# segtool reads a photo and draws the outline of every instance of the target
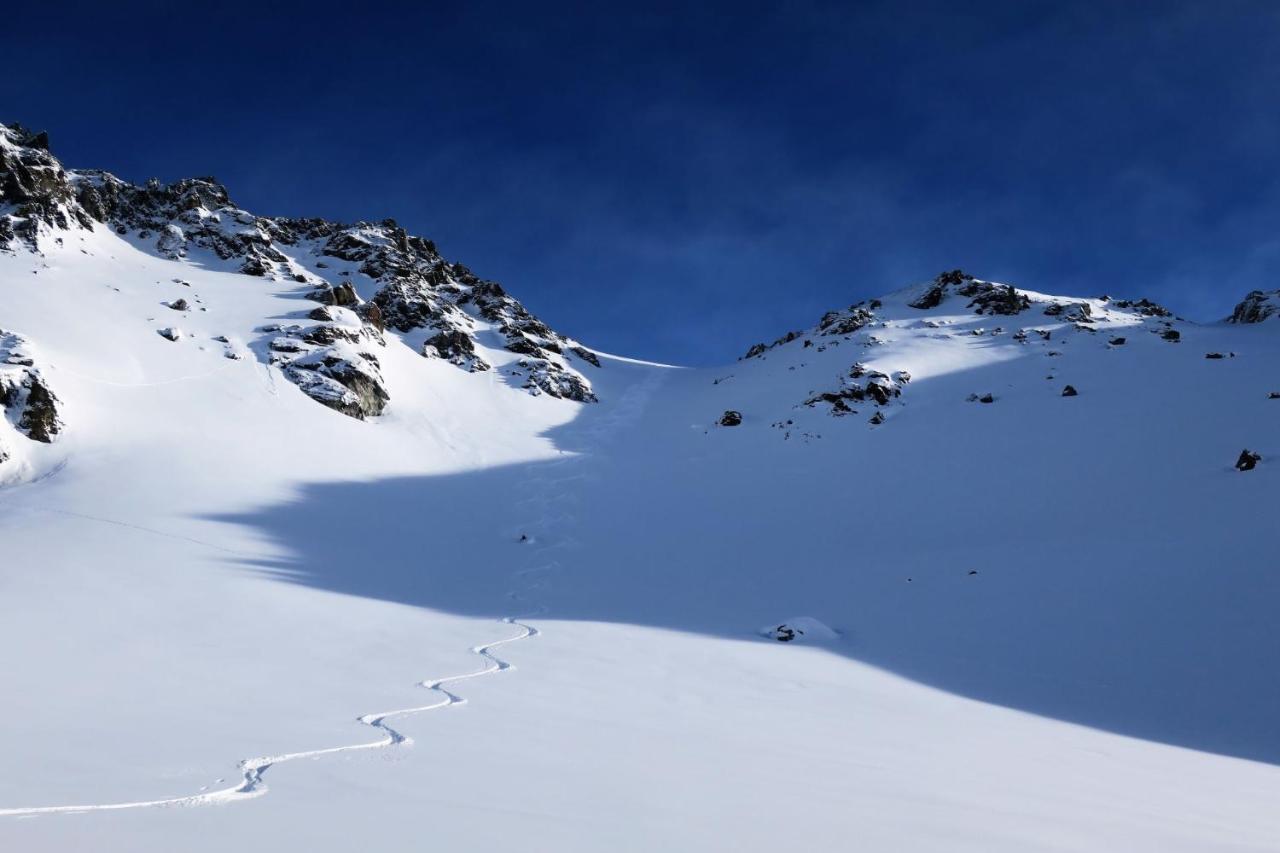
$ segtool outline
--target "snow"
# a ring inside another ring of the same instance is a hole
[[[974,316],[959,299],[924,313],[888,296],[873,325],[847,337],[809,334],[723,369],[680,369],[606,356],[592,378],[596,405],[531,396],[490,372],[469,373],[418,353],[421,335],[391,335],[376,356],[392,400],[382,416],[358,422],[314,402],[269,362],[267,325],[298,323],[315,304],[298,298],[297,284],[238,275],[199,254],[170,261],[104,230],[70,233],[43,255],[0,255],[0,328],[23,337],[60,401],[65,430],[47,446],[5,428],[0,497],[0,641],[7,650],[0,716],[0,850],[418,849],[647,850],[838,849],[1007,851],[1273,849],[1280,834],[1280,686],[1272,675],[1280,643],[1272,531],[1277,485],[1276,325],[1178,324],[1179,344],[1160,339],[1161,322],[1092,299],[1093,333],[1042,312],[1047,295],[1020,316]],[[852,363],[907,381],[884,407],[861,401],[844,417],[805,399],[849,384]],[[178,297],[192,302],[177,346],[156,334]],[[760,629],[803,626],[805,642],[765,642]],[[1254,472],[1231,469],[1242,446],[1263,454]],[[482,344],[477,354],[498,366],[515,356]],[[744,412],[740,427],[713,426],[726,409]]]

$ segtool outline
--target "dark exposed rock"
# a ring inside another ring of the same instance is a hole
[[[741,412],[734,410],[726,410],[718,421],[718,425],[730,427],[741,425],[743,418]]]
[[[945,298],[947,292],[946,287],[935,282],[926,292],[916,299],[908,303],[908,306],[914,308],[922,310],[928,310],[939,306]]]
[[[1205,354],[1205,359],[1212,360],[1218,360],[1223,359],[1226,357],[1223,353],[1217,352],[1210,352]]]
[[[358,329],[326,324],[322,324],[305,330],[301,334],[301,339],[307,343],[324,346],[330,345],[340,340],[351,342],[358,342],[362,336],[362,332]]]
[[[1262,458],[1260,454],[1246,449],[1242,451],[1235,464],[1236,470],[1245,471],[1253,470]]]
[[[877,410],[868,421],[874,425],[879,425],[885,423],[885,417],[882,411]]]
[[[311,353],[289,363],[285,368],[286,373],[304,393],[321,403],[353,418],[360,419],[381,414],[390,399],[377,369],[376,361],[366,353],[341,352],[333,348],[325,348]]]
[[[1170,328],[1163,330],[1160,334],[1160,336],[1163,340],[1171,342],[1180,342],[1181,338],[1181,335],[1179,331],[1175,329]]]
[[[1078,396],[1078,393],[1074,386],[1069,384],[1064,387],[1061,396],[1067,397],[1071,397]]]
[[[959,269],[955,269],[950,271],[944,272],[935,277],[935,283],[942,285],[959,285],[968,281],[972,281],[974,277],[965,273]]]
[[[581,346],[574,346],[569,350],[575,355],[597,368],[601,366],[600,360],[597,354]]]
[[[1126,341],[1126,337],[1113,337],[1109,342],[1109,346],[1121,346],[1125,345]]]
[[[597,398],[580,374],[563,368],[558,364],[547,359],[522,359],[517,363],[526,378],[522,387],[534,394],[544,393],[555,398],[572,400],[578,402],[596,402]]]
[[[1171,317],[1172,313],[1163,307],[1145,298],[1137,300],[1115,300],[1110,302],[1111,306],[1130,310],[1143,316],[1154,317]]]
[[[790,642],[804,635],[804,631],[785,624],[780,624],[770,632],[772,637],[780,642]]]
[[[180,340],[182,336],[181,330],[175,327],[165,327],[156,331],[162,337],[170,341],[176,342]]]
[[[240,272],[244,274],[258,277],[262,277],[268,275],[269,269],[261,259],[256,257],[250,257],[244,261],[240,268]]]
[[[1006,315],[1015,315],[1030,307],[1030,297],[1008,285],[1000,285],[979,280],[959,270],[954,270],[939,275],[924,293],[907,304],[913,308],[926,310],[938,307],[953,292],[970,300],[968,307],[974,308],[977,314]]]
[[[820,335],[832,336],[853,334],[871,323],[875,320],[875,315],[869,310],[862,307],[855,306],[844,312],[828,312],[820,321],[818,327]],[[792,340],[801,334],[792,332],[786,340]]]
[[[331,322],[335,319],[334,315],[327,306],[319,306],[308,313],[308,318],[316,321],[325,322]]]
[[[362,307],[364,319],[380,333],[385,332],[386,328],[385,320],[380,307],[377,303],[371,302]]]
[[[424,342],[422,353],[427,358],[435,357],[442,358],[457,366],[462,367],[471,372],[490,370],[490,365],[477,355],[472,338],[461,331],[445,331],[435,335]]]
[[[61,429],[57,406],[57,399],[38,373],[33,372],[29,376],[25,403],[17,426],[33,440],[49,444]]]
[[[189,310],[189,303],[183,297],[165,304],[171,309],[177,311],[184,312]]]
[[[1055,302],[1046,307],[1043,312],[1045,315],[1058,317],[1063,321],[1075,323],[1089,323],[1094,322],[1092,316],[1092,307],[1087,303],[1080,302],[1066,303]]]
[[[973,277],[957,269],[941,273],[934,279],[930,287],[917,299],[908,303],[909,307],[926,310],[938,307],[946,297],[949,287],[956,287],[973,280]]]
[[[1280,290],[1267,291],[1255,290],[1248,294],[1243,301],[1236,305],[1228,322],[1246,324],[1258,323],[1280,315]]]
[[[971,297],[970,307],[975,307],[978,314],[1015,315],[1030,307],[1030,298],[1010,285],[1000,285],[974,280],[959,288],[957,292],[961,295]]]
[[[57,397],[48,385],[36,364],[29,341],[19,335],[0,331],[0,411],[11,419],[17,429],[33,441],[50,444],[62,428]]]
[[[308,293],[308,298],[322,303],[326,305],[342,307],[354,307],[360,302],[353,286],[348,282],[343,282],[335,286],[330,285]]]

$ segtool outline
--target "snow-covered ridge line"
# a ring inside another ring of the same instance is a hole
[[[789,332],[770,343],[756,343],[741,358],[748,359],[797,340],[850,335],[883,320],[944,309],[951,313],[973,313],[990,316],[1015,316],[1038,310],[1045,316],[1060,321],[1082,324],[1131,318],[1138,322],[1154,319],[1166,326],[1190,322],[1149,299],[1115,299],[1106,295],[1094,298],[1056,296],[977,278],[958,269],[941,273],[928,283],[909,286],[881,297],[856,303],[846,308],[827,312],[813,328]],[[1280,292],[1275,291],[1253,291],[1235,307],[1227,322],[1241,324],[1257,323],[1280,316]]]
[[[1078,350],[1122,351],[1154,341],[1159,347],[1180,343],[1204,329],[1147,299],[1061,297],[980,279],[955,269],[926,282],[825,314],[813,328],[790,332],[770,344],[756,343],[739,361],[746,366],[773,360],[771,369],[759,364],[752,372],[785,370],[794,377],[790,409],[749,412],[735,405],[718,423],[732,427],[746,419],[767,419],[788,439],[792,434],[816,436],[800,429],[793,413],[802,408],[820,408],[837,417],[856,415],[862,406],[873,407],[868,422],[876,428],[908,404],[907,384],[914,379],[930,381],[971,359],[965,352],[980,347],[988,352],[973,362],[1043,357],[1050,360],[1045,378],[1053,381],[1063,352]],[[1278,314],[1280,293],[1251,292],[1222,327],[1261,323]],[[995,389],[976,386],[960,399],[986,404],[997,401]],[[1234,351],[1202,353],[1206,359],[1234,358]],[[1063,396],[1076,396],[1079,390],[1069,383],[1059,387]]]
[[[0,125],[0,251],[40,253],[49,242],[61,244],[68,233],[105,227],[157,257],[299,285],[300,293],[327,306],[344,309],[371,340],[391,328],[427,358],[442,358],[471,373],[492,367],[475,353],[482,338],[519,357],[505,371],[530,393],[591,403],[596,399],[586,373],[600,367],[598,357],[578,342],[549,328],[495,282],[482,280],[463,265],[446,261],[432,241],[409,234],[393,220],[341,224],[318,218],[259,217],[234,205],[226,188],[210,177],[191,178],[164,185],[154,179],[139,187],[100,170],[66,170],[50,151],[47,134],[32,134],[18,125]],[[368,347],[355,352],[333,341],[334,333],[319,331],[319,341],[304,341],[292,350],[294,358],[277,358],[291,380],[321,403],[358,418],[380,414],[390,396],[377,375],[377,358]],[[182,330],[175,324],[167,337],[178,342]]]

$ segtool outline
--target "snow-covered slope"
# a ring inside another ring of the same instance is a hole
[[[1280,328],[1264,309],[1275,295],[1250,295],[1231,323],[1192,324],[1144,300],[1055,298],[955,274],[829,315],[725,368],[686,370],[595,354],[539,323],[513,299],[392,226],[270,220],[237,212],[212,181],[136,189],[100,173],[61,171],[40,137],[10,128],[1,134],[0,303],[0,640],[6,650],[0,718],[0,850],[479,849],[1268,850],[1280,840],[1280,689],[1272,674],[1280,643],[1274,523],[1280,414]]]

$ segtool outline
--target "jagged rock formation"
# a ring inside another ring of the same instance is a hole
[[[34,351],[29,341],[17,334],[0,330],[0,408],[16,429],[35,442],[51,443],[62,428],[57,397],[49,387],[36,363]]]
[[[57,238],[58,232],[106,226],[163,257],[179,261],[200,252],[240,273],[304,285],[306,296],[324,305],[353,310],[370,340],[377,340],[387,327],[405,335],[425,329],[430,334],[418,350],[426,357],[439,357],[469,372],[488,370],[490,365],[476,354],[477,335],[493,333],[503,349],[520,356],[506,372],[532,394],[588,402],[597,400],[581,365],[600,368],[597,355],[548,327],[496,283],[481,279],[463,265],[445,261],[432,241],[409,234],[391,219],[346,225],[315,218],[258,217],[236,206],[223,186],[211,177],[191,178],[164,185],[155,180],[138,187],[101,170],[66,170],[49,151],[47,135],[31,133],[17,125],[0,126],[0,252],[22,246],[39,252],[41,238]],[[286,374],[311,396],[353,417],[380,413],[387,401],[385,385],[377,377],[377,361],[366,352],[297,352]]]
[[[1250,293],[1234,309],[1228,322],[1243,324],[1259,323],[1280,315],[1280,290],[1266,291],[1257,290]]]
[[[1008,285],[1001,285],[980,280],[959,270],[954,270],[938,275],[927,289],[916,299],[908,303],[910,307],[922,310],[928,310],[938,307],[952,294],[960,295],[971,300],[966,307],[974,309],[977,314],[1015,315],[1030,307],[1030,300],[1027,295]]]
[[[1234,467],[1238,470],[1243,471],[1253,470],[1262,459],[1261,455],[1244,448],[1241,453],[1236,462]]]

